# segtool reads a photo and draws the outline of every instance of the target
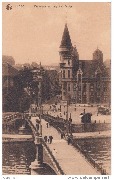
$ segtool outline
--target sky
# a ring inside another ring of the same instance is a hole
[[[110,53],[111,45],[111,32],[110,34],[111,28],[111,8],[110,3],[104,2],[91,2],[80,3],[76,2],[72,3],[37,3],[34,2],[30,3],[15,3],[10,2],[11,10],[7,10],[6,7],[8,3],[4,2],[2,9],[2,54],[12,56],[15,60],[16,64],[19,64],[35,62],[40,63],[40,62],[44,65],[59,64],[60,60],[59,53],[59,48],[61,41],[64,29],[65,23],[67,22],[68,27],[71,39],[73,45],[76,45],[77,50],[79,54],[79,59],[86,60],[92,60],[92,53],[98,48],[103,52],[104,60],[111,58],[111,51]],[[23,4],[25,6],[19,6]]]

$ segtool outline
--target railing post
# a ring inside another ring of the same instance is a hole
[[[43,173],[44,168],[43,159],[43,150],[42,141],[42,137],[37,135],[36,133],[35,139],[36,153],[36,157],[34,162],[32,162],[30,166],[31,170],[31,175],[33,175],[38,174],[36,175],[40,174],[39,175]]]

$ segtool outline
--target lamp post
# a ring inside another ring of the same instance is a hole
[[[67,101],[67,105],[66,108],[67,106],[66,115],[66,133],[68,136],[69,131],[69,127],[68,114],[68,99]]]
[[[43,153],[42,138],[42,132],[41,117],[41,109],[42,111],[41,106],[42,108],[41,103],[42,105],[41,101],[42,103],[41,96],[41,90],[42,76],[41,67],[38,69],[33,70],[34,80],[37,84],[37,92],[38,90],[36,98],[37,110],[37,114],[39,110],[39,120],[40,121],[36,122],[36,133],[35,138],[36,154],[36,158],[34,162],[32,162],[30,167],[31,169],[31,174],[34,174],[37,169],[37,172],[41,169],[43,168]],[[38,129],[37,127],[38,124]]]
[[[39,84],[38,82],[38,91],[37,104],[39,108],[39,112],[40,126],[40,134],[42,137],[42,129],[41,120],[42,106],[41,92],[41,85],[42,79],[41,70],[38,71],[38,76],[37,76]]]
[[[36,109],[38,110],[36,110],[38,114],[40,122],[39,135],[42,136],[42,132],[41,119],[41,103],[42,105],[41,101],[42,103],[41,94],[41,90],[42,92],[41,88],[42,78],[41,65],[39,68],[35,69],[32,70],[33,74],[33,77],[34,81],[37,85],[37,93],[35,97],[37,97],[35,99],[37,108]]]

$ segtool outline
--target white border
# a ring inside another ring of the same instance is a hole
[[[114,96],[113,91],[114,93],[113,78],[114,74],[113,71],[114,69],[113,56],[114,58],[113,54],[114,50],[113,49],[113,41],[114,37],[113,35],[114,29],[113,25],[114,17],[114,8],[113,1],[109,0],[101,0],[89,1],[91,0],[86,1],[82,0],[79,1],[75,0],[70,1],[72,2],[111,2],[111,78],[111,97],[112,103],[111,101],[112,114],[112,118],[111,116],[112,122],[111,121],[112,131],[112,141],[111,139],[112,145],[112,159],[111,157],[112,165],[112,171],[111,169],[112,175],[107,177],[107,178],[112,180],[114,179],[113,164],[114,166],[113,157],[114,150],[113,143],[113,136],[114,122],[113,104]],[[49,178],[50,179],[58,179],[58,178],[63,180],[63,179],[67,180],[68,178],[70,180],[74,178],[76,180],[77,178],[80,179],[88,179],[85,177],[92,177],[92,179],[94,179],[98,177],[100,177],[100,179],[104,179],[101,177],[106,177],[104,176],[91,176],[69,175],[62,176],[44,175],[40,176],[16,175],[4,175],[3,174],[2,179],[5,179],[9,177],[9,179],[23,179],[27,178],[28,180],[32,178],[36,179],[40,178],[39,179]],[[0,1],[0,25],[1,23],[0,30],[0,40],[2,40],[2,3],[3,2],[50,2],[46,0],[42,1],[32,0],[23,0],[25,1],[20,0],[16,0],[8,1],[7,1],[4,0]],[[0,92],[1,98],[0,109],[1,121],[0,125],[1,139],[0,152],[2,152],[2,79],[1,77],[0,80]],[[2,78],[2,42],[2,41],[0,41],[0,53],[1,61],[0,72]],[[59,0],[58,1],[54,0],[50,0],[52,1],[51,2],[70,2],[69,3],[71,2],[67,0],[63,1]],[[0,153],[0,160],[3,160],[2,159],[2,153]],[[2,176],[2,168],[0,168],[0,173]],[[0,167],[2,167],[2,161],[1,161],[1,165]]]

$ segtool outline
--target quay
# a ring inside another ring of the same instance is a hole
[[[5,142],[20,142],[29,141],[33,141],[33,136],[31,135],[26,135],[12,134],[2,134],[2,140],[3,144]]]
[[[82,133],[73,133],[73,138],[76,139],[87,139],[92,138],[90,139],[94,138],[92,139],[99,138],[111,138],[111,131],[102,131],[98,132],[88,132],[84,133],[86,132]]]

